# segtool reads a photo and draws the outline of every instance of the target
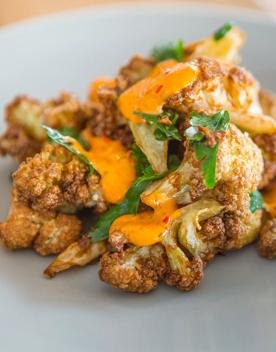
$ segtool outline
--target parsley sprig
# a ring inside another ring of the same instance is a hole
[[[249,193],[250,199],[250,210],[253,214],[256,210],[264,208],[263,207],[263,198],[261,193],[257,190],[257,191]]]
[[[63,134],[58,131],[47,126],[43,125],[42,128],[46,129],[48,137],[55,143],[60,145],[62,146],[75,155],[87,166],[89,171],[88,175],[89,175],[93,174],[95,170],[88,158],[82,154],[70,145],[70,141],[68,140],[68,136],[64,136]]]
[[[139,116],[153,127],[154,133],[155,138],[160,141],[169,140],[181,140],[181,136],[176,125],[177,122],[180,116],[176,113],[173,114],[168,112],[164,112],[158,115],[144,113],[142,112],[134,112],[135,115],[139,115]],[[167,124],[160,122],[163,119],[167,119],[169,120],[169,124]]]
[[[151,56],[155,59],[156,62],[160,62],[169,59],[174,59],[179,62],[183,60],[184,52],[184,46],[183,42],[180,38],[175,44],[173,43],[169,43],[165,45],[154,47],[151,52]]]
[[[197,127],[201,126],[207,128],[212,132],[219,131],[226,131],[229,129],[230,121],[230,117],[227,111],[223,110],[211,116],[209,116],[204,114],[194,113],[191,114],[190,123],[192,127],[189,127],[185,132],[186,137],[188,138],[192,146],[195,150],[195,155],[197,160],[202,160],[201,169],[203,173],[204,177],[204,182],[207,188],[211,189],[215,187],[216,179],[216,171],[217,157],[219,148],[219,144],[217,143],[213,146],[207,145],[205,136],[202,132],[198,131]]]
[[[233,27],[233,23],[234,22],[230,21],[226,23],[221,27],[214,33],[214,39],[217,41],[223,38],[224,38],[224,37]]]
[[[133,144],[132,149],[132,155],[135,160],[136,164],[135,162],[136,173],[138,177],[144,175],[146,171],[145,170],[150,167],[149,161],[148,160],[144,153],[142,151],[137,144]]]

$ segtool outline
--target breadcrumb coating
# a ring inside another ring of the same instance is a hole
[[[154,289],[158,284],[166,269],[166,262],[163,248],[159,244],[151,247],[144,247],[140,248],[136,247],[131,247],[120,252],[106,253],[101,257],[101,268],[99,274],[100,279],[114,287],[130,292],[146,293]]]
[[[192,65],[198,69],[198,78],[192,83],[178,93],[170,97],[166,102],[165,107],[181,113],[187,114],[195,111],[199,112],[203,112],[209,116],[221,110],[238,111],[250,111],[254,109],[260,111],[258,107],[258,97],[259,87],[258,83],[248,71],[240,67],[223,64],[217,60],[209,57],[200,57],[192,61]]]
[[[261,232],[260,230],[259,242],[258,247],[259,245],[259,254],[264,257],[270,259],[272,259],[276,257],[276,219],[274,218],[270,218],[272,219],[268,219],[262,227]]]
[[[79,220],[76,216],[52,212],[48,212],[40,213],[30,208],[25,204],[19,201],[15,191],[13,191],[13,198],[9,214],[6,222],[0,224],[0,239],[6,247],[12,250],[23,248],[29,248],[33,247],[37,253],[44,256],[52,254],[58,254],[79,238],[81,231],[81,224]]]
[[[18,198],[33,209],[39,211],[52,210],[56,211],[59,210],[68,213],[73,213],[84,207],[98,206],[101,211],[105,209],[105,204],[102,198],[99,183],[99,176],[96,174],[87,177],[88,170],[87,166],[74,155],[61,146],[55,145],[47,144],[40,153],[22,163],[17,171],[13,175],[14,186],[18,194]]]
[[[184,275],[171,269],[171,266],[168,266],[163,279],[166,284],[178,288],[179,290],[186,291],[190,291],[197,287],[201,282],[203,278],[203,263],[200,257],[195,257],[190,261],[190,265],[186,268],[187,272],[188,273]]]

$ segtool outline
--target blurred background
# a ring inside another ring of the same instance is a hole
[[[24,19],[41,15],[62,11],[64,10],[78,8],[86,6],[106,4],[111,4],[123,2],[119,0],[0,0],[0,26],[18,21]],[[253,8],[265,11],[274,12],[276,15],[276,0],[204,0],[199,1],[195,0],[189,2],[198,3],[211,3],[245,7],[246,8]],[[159,0],[148,0],[147,3],[156,2],[162,2]],[[140,1],[138,0],[128,0],[133,4]],[[188,2],[185,0],[177,0],[180,2]],[[171,0],[164,0],[162,1],[167,3]]]

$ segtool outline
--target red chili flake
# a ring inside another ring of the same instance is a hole
[[[169,216],[165,216],[163,219],[163,223],[168,224],[169,220]]]
[[[156,89],[155,92],[158,94],[161,90],[163,87],[163,85],[159,85]]]

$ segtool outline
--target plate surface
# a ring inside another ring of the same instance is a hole
[[[1,351],[8,352],[22,351],[34,352],[131,351],[176,351],[203,352],[276,351],[275,327],[276,323],[276,275],[275,264],[259,257],[254,246],[217,258],[206,270],[205,280],[199,288],[190,293],[182,293],[172,288],[162,286],[149,295],[126,294],[109,287],[99,281],[97,275],[97,265],[65,273],[51,281],[43,279],[41,272],[51,260],[36,255],[30,251],[10,252],[0,248],[0,331]],[[61,90],[66,89],[84,97],[90,80],[100,75],[111,75],[135,53],[146,54],[153,45],[182,37],[187,41],[202,37],[211,32],[229,19],[235,19],[249,35],[243,54],[243,64],[256,75],[264,86],[276,90],[276,49],[275,45],[276,25],[272,19],[264,19],[255,14],[236,10],[181,6],[177,5],[145,6],[139,5],[88,9],[23,23],[0,30],[0,110],[15,94],[24,93],[43,99],[55,96]],[[0,221],[5,218],[9,205],[10,173],[16,166],[10,159],[0,160]],[[3,117],[0,118],[0,131],[4,129]]]

